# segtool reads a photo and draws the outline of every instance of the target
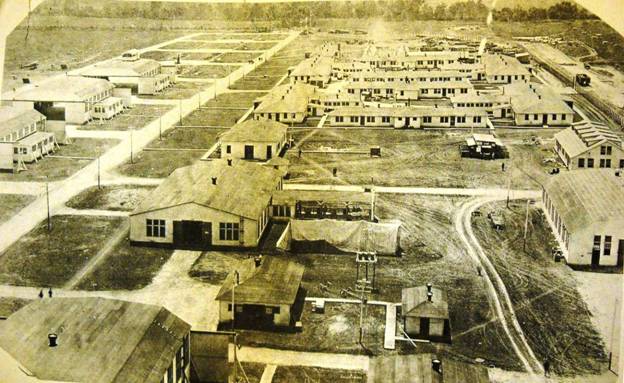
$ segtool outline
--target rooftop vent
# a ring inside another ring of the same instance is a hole
[[[438,373],[442,374],[442,364],[440,360],[438,359],[432,359],[432,369]]]
[[[432,283],[430,282],[426,284],[426,285],[428,292],[431,292],[432,290]]]
[[[213,185],[217,185],[217,177],[211,177],[212,183]]]
[[[433,293],[430,291],[428,292],[427,293],[427,298],[428,302],[432,302]]]
[[[57,347],[57,341],[58,337],[57,334],[53,333],[49,333],[51,334],[48,334],[49,347]]]

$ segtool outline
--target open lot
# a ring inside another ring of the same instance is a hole
[[[69,200],[66,204],[69,207],[77,209],[94,209],[120,211],[133,211],[138,205],[149,193],[155,187],[134,185],[112,185],[110,186],[103,186],[99,189],[97,186],[91,187],[83,191]]]
[[[233,63],[246,63],[250,60],[254,59],[260,55],[259,53],[234,52],[233,52],[228,52],[218,56],[214,61],[216,62]]]
[[[163,134],[163,140],[156,139],[147,145],[148,150],[142,151],[136,155],[133,162],[129,161],[119,166],[116,171],[123,175],[145,177],[161,178],[166,177],[174,170],[180,167],[189,165],[199,159],[206,152],[201,150],[174,150],[177,149],[208,149],[217,142],[217,136],[224,130],[218,129],[197,128],[183,127],[178,127]],[[149,150],[149,148],[164,149],[169,150]]]
[[[266,92],[240,92],[233,91],[225,93],[219,94],[216,99],[214,97],[202,106],[209,107],[237,107],[235,108],[243,107],[248,108],[252,106],[255,99],[263,96],[267,94]]]
[[[601,338],[591,323],[591,314],[577,289],[578,283],[572,271],[562,263],[555,263],[552,258],[550,245],[554,239],[542,211],[531,206],[526,250],[523,251],[523,236],[526,203],[521,201],[510,204],[510,209],[505,209],[505,202],[490,204],[481,209],[484,214],[492,210],[500,210],[505,218],[505,231],[494,231],[486,217],[473,217],[473,225],[476,235],[506,286],[516,311],[516,316],[526,335],[529,343],[539,360],[550,357],[553,370],[560,375],[570,375],[596,373],[604,370],[607,358]]]
[[[246,76],[245,78],[238,81],[230,86],[230,89],[237,90],[268,90],[272,89],[283,76],[284,76],[285,72],[277,75],[258,75],[253,72],[251,74]]]
[[[103,153],[113,146],[118,143],[118,140],[106,139],[74,138],[70,145],[62,145],[52,154],[54,157],[47,156],[35,163],[27,164],[28,170],[17,173],[0,173],[0,181],[38,181],[42,182],[59,180],[70,176],[90,163],[99,153]],[[79,158],[66,158],[68,157],[81,157]]]
[[[5,222],[35,199],[37,197],[30,195],[6,194],[0,194],[0,224]]]
[[[130,245],[129,238],[125,237],[107,254],[105,259],[90,273],[85,276],[77,287],[77,289],[89,290],[134,290],[148,286],[154,277],[171,256],[174,250],[168,249]]]
[[[245,375],[247,378],[249,383],[259,383],[260,381],[266,365],[261,363],[247,362],[241,362]],[[239,369],[239,376],[243,375]]]
[[[287,157],[291,162],[290,168],[291,182],[334,184],[340,183],[357,184],[371,184],[394,186],[465,187],[505,186],[510,176],[513,188],[536,188],[546,179],[549,166],[542,163],[545,157],[555,157],[551,151],[552,143],[545,143],[539,146],[523,144],[523,138],[533,135],[553,136],[554,132],[514,131],[500,132],[499,136],[508,147],[510,158],[503,160],[486,160],[461,158],[458,146],[464,142],[470,131],[423,131],[387,129],[383,130],[335,129],[323,128],[312,130],[303,129],[292,131],[296,143],[307,137],[300,147],[303,153],[300,159],[297,149],[290,151]],[[368,152],[371,146],[381,146],[382,158],[371,157],[367,154],[329,153],[305,153],[306,150],[339,150]],[[501,171],[502,163],[506,164],[506,174]],[[337,177],[332,176],[333,167],[337,169]]]
[[[179,49],[182,50],[203,49],[212,48],[209,43],[205,43],[201,41],[187,40],[182,41],[177,41],[160,47],[160,49],[164,49],[175,50]]]
[[[170,51],[151,50],[153,51],[148,51],[141,53],[141,58],[151,59],[159,61],[164,61],[175,60],[178,56],[179,53],[171,51]]]
[[[61,216],[52,216],[51,223],[53,228],[48,233],[47,224],[44,220],[33,230],[21,238],[0,255],[0,283],[25,286],[43,287],[47,286],[60,287],[65,283],[101,249],[106,241],[114,232],[121,223],[122,219],[107,217],[75,216]]]
[[[452,345],[418,343],[417,348],[408,343],[397,343],[398,352],[407,353],[435,352],[441,355],[467,360],[482,358],[489,364],[511,369],[519,369],[520,365],[509,345],[505,334],[488,303],[488,297],[484,281],[478,276],[476,268],[464,253],[463,246],[453,227],[453,213],[464,200],[460,198],[406,195],[380,195],[377,204],[377,215],[383,219],[399,219],[403,224],[401,231],[401,246],[404,254],[400,257],[381,257],[377,266],[377,285],[379,292],[371,295],[369,299],[400,303],[402,288],[423,285],[430,281],[448,292],[453,341]],[[312,314],[308,305],[303,310],[303,334],[279,334],[279,340],[251,331],[245,332],[241,340],[250,344],[313,351],[329,350],[333,347],[339,352],[360,352],[360,348],[351,342],[356,341],[357,322],[352,322],[351,310],[357,311],[357,305],[335,305],[327,303],[326,310],[331,309],[324,315]],[[355,272],[355,263],[353,255],[307,254],[288,253],[284,256],[304,265],[303,287],[308,297],[339,298],[341,289],[354,288]],[[189,272],[191,276],[208,284],[219,285],[225,277],[248,254],[231,252],[223,253],[210,252],[202,255]],[[383,333],[365,344],[376,353],[383,353]],[[383,310],[379,306],[376,321],[382,328],[375,328],[371,335],[383,330],[384,322]],[[339,329],[343,327],[354,327],[343,334],[327,332],[331,329]],[[323,323],[317,323],[319,318],[324,318]],[[328,289],[321,288],[321,284],[327,285]]]
[[[31,300],[9,297],[0,297],[0,317],[7,317],[21,308],[31,302]]]
[[[165,114],[167,112],[173,108],[169,106],[153,105],[144,105],[138,104],[121,114],[116,116],[108,120],[94,120],[87,124],[80,126],[79,129],[86,130],[112,130],[125,131],[132,127],[136,129],[142,128],[154,120]]]
[[[279,366],[276,370],[272,382],[277,383],[304,382],[327,383],[366,383],[367,377],[363,371],[357,371],[334,369],[328,369],[315,367],[297,366]]]
[[[171,87],[170,87],[156,94],[152,95],[143,95],[138,98],[151,99],[186,99],[193,96],[198,92],[206,87],[206,84],[189,82],[183,82],[179,81]]]
[[[226,77],[230,73],[234,71],[239,68],[239,66],[233,65],[180,65],[178,73],[180,77],[209,79],[210,78],[219,78]]]
[[[191,126],[226,127],[234,125],[237,121],[240,118],[245,114],[246,110],[244,109],[230,109],[208,108],[201,108],[203,109],[198,109],[186,116],[183,120],[181,125]]]

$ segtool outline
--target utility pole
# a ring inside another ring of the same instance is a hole
[[[179,121],[180,125],[183,125],[182,108],[182,99],[180,99],[179,102]]]
[[[46,182],[46,195],[47,215],[47,229],[49,233],[51,230],[51,221],[50,210],[49,191],[49,183],[47,179]]]
[[[132,127],[130,127],[130,156],[131,164],[135,163],[134,162],[133,153],[133,132],[134,128]]]
[[[523,245],[523,249],[525,252],[526,248],[526,242],[528,229],[529,215],[529,207],[531,200],[527,200],[526,207],[526,215],[524,228]]]
[[[159,140],[162,141],[162,116],[160,116],[159,119]]]
[[[508,169],[508,174],[507,187],[507,191],[506,206],[509,210],[510,195],[511,183],[511,173],[509,170],[511,169]]]
[[[235,306],[235,287],[239,285],[240,280],[240,276],[239,272],[235,269],[235,280],[232,286],[232,302],[231,306],[232,312],[232,323],[231,328],[234,333],[234,354],[235,352],[234,359],[234,382],[237,382],[238,378],[237,377],[237,363],[236,357],[237,339],[237,335],[235,332],[235,311],[236,313]]]
[[[97,159],[97,179],[98,189],[101,189],[101,174],[100,169],[101,171],[100,162],[101,153],[101,149],[100,147]]]

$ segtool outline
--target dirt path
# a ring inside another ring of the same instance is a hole
[[[361,355],[341,354],[314,352],[305,352],[244,346],[237,352],[237,356],[241,362],[251,362],[284,366],[305,366],[326,368],[333,369],[358,370],[368,370],[369,362],[369,357]]]
[[[471,220],[472,212],[484,204],[499,199],[495,197],[473,199],[467,202],[461,206],[454,219],[454,226],[467,251],[468,255],[484,270],[484,279],[488,287],[489,294],[497,316],[516,354],[529,374],[543,374],[541,365],[528,343],[522,329],[517,321],[514,309],[504,283],[494,267],[484,252],[473,232]]]

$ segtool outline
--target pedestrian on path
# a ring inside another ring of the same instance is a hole
[[[550,377],[550,359],[551,358],[547,357],[543,364],[544,372],[544,376],[546,377]]]
[[[42,289],[41,289],[38,295],[41,300],[44,296],[43,291]]]
[[[48,293],[49,297],[52,298],[53,294],[52,290],[53,289],[49,288]]]
[[[501,165],[502,172],[505,172],[505,164],[504,161]]]

